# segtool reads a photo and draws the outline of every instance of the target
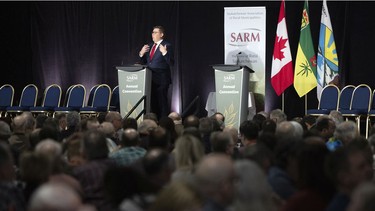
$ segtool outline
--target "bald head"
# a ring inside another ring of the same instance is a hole
[[[234,178],[235,174],[233,161],[227,156],[223,154],[210,154],[203,158],[197,167],[195,174],[195,177],[197,185],[205,196],[224,206],[230,204],[233,198],[234,184]]]
[[[122,145],[126,147],[135,146],[139,144],[140,139],[139,134],[136,130],[132,128],[125,129],[122,135]]]

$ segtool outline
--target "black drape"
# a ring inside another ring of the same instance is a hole
[[[113,87],[118,84],[116,66],[123,64],[132,64],[138,62],[138,52],[143,45],[151,40],[151,30],[154,25],[163,25],[167,31],[167,40],[174,45],[176,63],[173,69],[173,110],[184,109],[196,95],[200,96],[199,104],[201,116],[205,115],[205,102],[210,91],[214,91],[214,73],[209,65],[223,63],[224,57],[224,7],[253,6],[266,6],[267,37],[266,46],[266,111],[281,107],[281,98],[276,96],[269,82],[273,49],[280,3],[279,1],[265,2],[244,1],[236,2],[194,2],[182,1],[160,2],[85,2],[0,2],[0,53],[2,73],[0,84],[10,83],[15,87],[17,100],[23,87],[29,83],[35,83],[41,90],[54,82],[66,89],[70,84],[80,83],[85,85],[88,90],[95,84],[106,83]],[[373,51],[375,44],[373,40],[375,18],[372,16],[375,2],[334,2],[328,1],[328,5],[335,36],[341,71],[341,85],[366,83],[375,89],[375,71],[372,71]],[[303,1],[286,1],[286,17],[293,60],[295,57],[299,38]],[[285,110],[290,118],[304,115],[304,98],[299,98],[292,86],[285,91]],[[310,1],[310,20],[314,46],[318,43],[322,1]],[[308,94],[309,107],[315,107],[317,103],[315,89]]]

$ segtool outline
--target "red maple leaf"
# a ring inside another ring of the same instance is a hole
[[[280,37],[276,36],[274,51],[273,53],[274,59],[279,59],[281,61],[284,57],[285,59],[284,52],[281,51],[285,48],[286,48],[286,45],[285,45],[287,41],[287,39],[282,39],[282,37]]]

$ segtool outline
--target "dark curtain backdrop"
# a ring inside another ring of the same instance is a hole
[[[206,99],[209,93],[214,90],[214,75],[210,65],[224,62],[224,7],[237,7],[266,6],[267,37],[266,46],[266,111],[281,107],[281,98],[276,96],[269,82],[273,48],[280,2],[247,1],[233,2],[202,2],[172,1],[170,2],[0,2],[0,59],[2,66],[0,84],[11,83],[16,89],[15,101],[17,101],[23,87],[30,83],[37,84],[41,93],[48,84],[57,83],[65,89],[72,84],[81,83],[89,90],[95,84],[106,83],[113,87],[118,84],[116,66],[136,63],[138,59],[138,52],[143,45],[151,40],[151,31],[153,25],[163,25],[167,30],[167,38],[174,46],[176,63],[173,69],[173,109],[179,111],[184,110],[195,97],[199,96],[199,115],[204,117]],[[375,45],[373,41],[375,17],[372,15],[375,8],[375,2],[329,2],[328,6],[331,17],[341,69],[341,86],[348,84],[356,85],[364,83],[375,89],[375,71],[372,70]],[[303,1],[286,1],[286,16],[292,57],[295,58],[299,37]],[[298,97],[292,86],[285,91],[285,111],[290,118],[304,115],[305,99]],[[309,1],[311,26],[314,45],[317,46],[318,42],[322,1],[317,1]],[[308,93],[308,107],[317,107],[316,89]]]

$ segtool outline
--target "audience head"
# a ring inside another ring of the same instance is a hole
[[[156,127],[155,129],[150,132],[149,139],[148,147],[149,149],[156,148],[161,148],[167,150],[169,150],[170,144],[170,137],[166,130],[164,128],[160,127]]]
[[[36,128],[42,128],[46,119],[49,117],[45,116],[47,115],[41,114],[37,116],[35,120],[36,120]]]
[[[195,180],[197,186],[206,198],[208,198],[223,207],[228,206],[232,202],[234,195],[234,181],[235,177],[234,166],[233,162],[230,157],[222,154],[210,154],[204,157],[197,167],[195,173]]]
[[[205,154],[204,152],[204,148],[201,142],[195,137],[191,135],[183,135],[177,139],[175,147],[175,155],[176,169],[183,169],[192,170],[199,161],[203,158]]]
[[[129,128],[125,130],[124,131],[122,135],[121,143],[123,147],[128,147],[135,146],[139,145],[140,141],[139,133],[134,129],[133,128]]]
[[[81,124],[81,130],[79,131],[84,132],[91,130],[96,130],[98,129],[100,125],[98,120],[96,120],[98,119],[94,117],[90,117],[86,119],[84,119],[80,122]]]
[[[233,155],[234,151],[235,144],[231,135],[232,134],[230,134],[226,132],[215,132],[211,134],[210,139],[212,150],[212,152],[219,153],[223,153],[228,155],[231,156]]]
[[[158,118],[157,114],[149,112],[149,113],[144,114],[143,116],[143,120],[148,120],[146,119],[152,120],[156,123],[158,123]]]
[[[302,122],[302,123],[306,125],[307,130],[310,130],[313,125],[315,125],[316,121],[316,117],[315,117],[311,115],[307,115],[303,117]]]
[[[209,134],[214,131],[213,130],[214,125],[212,124],[214,124],[212,119],[207,117],[202,117],[204,118],[199,119],[199,130],[201,134]]]
[[[161,188],[169,182],[173,171],[168,152],[159,148],[155,148],[147,151],[145,155],[142,160],[142,164],[147,177],[149,178],[151,182],[160,188]]]
[[[331,179],[334,183],[339,191],[345,194],[350,195],[356,187],[364,182],[371,180],[373,176],[372,161],[372,156],[370,159],[368,154],[369,147],[366,147],[366,141],[364,140],[362,141],[358,140],[350,142],[348,145],[339,148],[330,154],[329,158],[327,163],[326,170]]]
[[[263,144],[258,143],[256,144],[245,148],[245,149],[243,153],[243,157],[256,163],[264,172],[265,173],[267,173],[272,164],[273,158],[273,154],[271,150]]]
[[[276,210],[276,206],[274,200],[272,196],[272,190],[268,183],[267,178],[265,174],[258,165],[251,161],[247,160],[240,160],[236,161],[234,166],[237,178],[237,181],[235,187],[235,197],[234,206],[235,210],[241,211],[254,210]]]
[[[101,132],[108,138],[110,138],[114,137],[115,133],[116,133],[115,128],[112,123],[108,122],[105,122],[101,123],[98,129]]]
[[[157,123],[153,120],[149,119],[144,119],[139,125],[138,130],[139,134],[144,136],[148,136],[152,130],[158,127]]]
[[[112,124],[114,127],[115,131],[117,131],[122,128],[122,117],[120,113],[119,112],[111,111],[112,112],[108,112],[105,117],[105,122],[107,122],[112,123]]]
[[[182,124],[182,119],[179,113],[175,112],[172,112],[167,116],[173,120],[174,124]]]
[[[287,120],[287,116],[286,115],[281,109],[275,109],[270,112],[269,118],[274,121],[275,121],[276,124],[278,124],[282,122]]]
[[[3,141],[3,142],[7,142],[10,136],[11,136],[11,132],[10,127],[6,122],[2,121],[0,121],[0,142]]]
[[[124,130],[130,128],[134,128],[132,129],[138,130],[138,124],[136,119],[131,117],[127,117],[129,118],[124,118],[122,121],[122,127]]]
[[[67,127],[70,128],[76,128],[80,125],[81,119],[81,118],[78,112],[74,111],[67,113]]]
[[[62,148],[61,144],[51,139],[45,139],[38,143],[35,148],[35,152],[41,154],[45,155],[46,157],[52,161],[58,158],[62,155]]]
[[[344,119],[340,111],[332,110],[331,112],[330,110],[329,116],[335,123],[335,125],[339,125],[340,123],[344,122]]]
[[[345,145],[349,144],[351,141],[360,136],[356,123],[352,121],[347,121],[340,123],[336,128],[336,129],[334,133],[334,137],[339,140]]]
[[[184,128],[193,127],[199,128],[199,118],[197,116],[193,115],[189,115],[189,116],[185,118],[183,122]]]
[[[325,118],[318,118],[316,123],[316,127],[315,127],[319,132],[321,137],[326,141],[328,141],[333,135],[336,127],[334,121],[328,117],[323,117]]]
[[[73,167],[82,165],[85,161],[81,150],[81,146],[83,142],[83,134],[79,132],[75,132],[77,133],[74,133],[66,140],[65,145],[65,152],[69,165],[73,166]]]
[[[89,160],[103,159],[108,157],[108,148],[106,143],[106,139],[103,133],[94,130],[90,130],[85,133],[83,138],[82,151],[84,156]]]
[[[240,128],[239,129],[241,136],[242,141],[244,146],[250,145],[248,143],[248,142],[253,141],[253,142],[257,139],[259,132],[259,128],[258,124],[253,121],[249,120],[246,120],[240,124]]]
[[[77,192],[72,189],[68,186],[62,184],[54,183],[47,183],[38,188],[34,193],[31,198],[28,210],[33,211],[43,211],[47,210],[52,211],[79,211],[82,206],[82,202],[80,197]]]
[[[65,130],[67,127],[67,117],[65,113],[57,113],[55,116],[55,118],[58,122],[59,127],[60,131]]]
[[[272,120],[268,119],[264,121],[262,125],[262,131],[260,132],[264,133],[268,133],[275,134],[276,130],[276,123]]]
[[[255,114],[252,120],[256,123],[257,123],[260,129],[261,131],[262,129],[263,122],[267,119],[266,118],[264,115],[260,114]]]
[[[350,203],[348,207],[347,211],[371,211],[374,209],[375,205],[375,185],[371,182],[367,182],[362,184],[357,188],[355,190],[351,197]]]
[[[151,206],[150,211],[173,210],[203,210],[203,199],[197,188],[192,185],[185,182],[178,181],[174,181],[166,186],[163,190],[159,193],[154,202]]]
[[[12,181],[17,178],[16,177],[14,166],[13,158],[10,150],[8,145],[4,143],[0,143],[0,183],[3,182],[8,182]]]
[[[303,135],[303,130],[302,126],[298,122],[292,121],[284,121],[278,124],[277,125],[275,134],[278,139],[301,139]]]

